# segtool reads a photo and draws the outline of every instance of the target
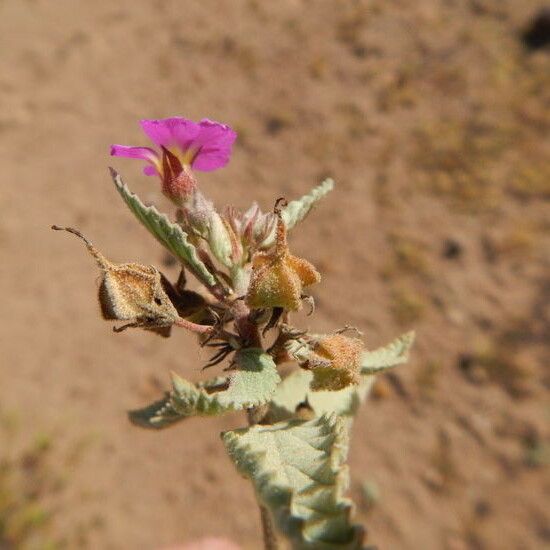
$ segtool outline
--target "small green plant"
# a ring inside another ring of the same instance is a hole
[[[142,128],[161,150],[144,147],[112,146],[112,155],[147,160],[145,174],[160,177],[163,193],[176,205],[175,222],[152,206],[146,206],[111,168],[116,190],[134,215],[182,265],[178,281],[172,284],[157,268],[133,263],[116,264],[107,259],[77,229],[57,227],[81,237],[101,271],[99,298],[103,318],[125,322],[115,332],[138,327],[168,337],[175,326],[195,332],[200,345],[214,352],[206,368],[227,362],[223,374],[206,381],[191,382],[173,373],[171,389],[159,401],[128,414],[133,424],[150,429],[166,428],[191,416],[210,416],[238,410],[246,412],[249,426],[222,433],[222,441],[239,472],[251,481],[258,497],[266,549],[277,548],[281,535],[295,549],[363,549],[364,530],[351,522],[352,502],[344,496],[348,483],[348,471],[345,464],[351,421],[377,373],[405,362],[414,336],[409,332],[384,348],[368,351],[352,327],[337,328],[331,334],[313,334],[292,324],[291,313],[301,309],[304,303],[314,312],[313,298],[306,293],[309,287],[320,282],[322,276],[310,262],[290,252],[286,236],[334,186],[328,179],[298,200],[278,199],[272,212],[263,213],[255,202],[245,213],[231,207],[219,211],[200,191],[194,172],[214,170],[227,164],[236,135],[229,127],[206,119],[197,124],[182,118],[142,121]],[[193,274],[206,290],[203,294],[186,289],[186,272]],[[282,381],[278,366],[289,361],[299,366]]]

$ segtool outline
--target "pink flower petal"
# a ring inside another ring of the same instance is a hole
[[[138,147],[119,145],[112,145],[110,152],[111,156],[118,156],[122,157],[142,159],[156,165],[159,161],[158,154],[152,149],[148,147]]]
[[[148,176],[155,176],[160,175],[156,167],[152,166],[145,166],[143,169],[143,173]]]
[[[199,124],[200,132],[198,136],[192,143],[192,147],[197,149],[197,153],[191,165],[195,169],[203,171],[210,171],[225,166],[229,161],[233,144],[237,135],[230,127],[204,118]]]
[[[179,147],[182,151],[188,150],[190,145],[199,134],[200,129],[199,125],[187,119],[180,117],[171,117],[173,118],[150,120],[145,119],[140,121],[143,130],[146,134],[155,144],[169,148],[175,145]]]
[[[174,139],[174,143],[184,152],[188,150],[196,139],[200,134],[200,127],[197,123],[184,119],[180,119],[179,123],[172,125],[172,132]]]
[[[230,127],[208,119],[204,119],[197,123],[181,117],[173,117],[165,119],[144,119],[140,121],[143,130],[146,134],[156,145],[164,147],[179,158],[182,164],[190,163],[193,168],[204,171],[210,171],[225,166],[229,161],[233,144],[236,138],[236,134]],[[111,145],[111,155],[145,160],[152,165],[144,169],[145,175],[157,175],[164,177],[160,156],[152,149],[148,147],[134,147],[119,145]]]

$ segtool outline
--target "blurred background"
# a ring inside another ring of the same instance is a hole
[[[246,549],[261,548],[258,515],[251,487],[237,476],[220,443],[219,432],[246,423],[240,414],[211,419],[192,419],[159,434],[131,427],[124,411],[150,403],[168,387],[170,369],[198,381],[206,356],[182,330],[166,340],[140,330],[115,335],[100,317],[96,295],[97,270],[76,239],[48,230],[52,223],[79,227],[111,260],[154,264],[173,277],[177,270],[160,247],[125,209],[108,176],[107,165],[115,165],[139,196],[169,211],[156,180],[141,175],[142,162],[108,158],[110,143],[148,145],[137,120],[178,115],[197,120],[206,117],[229,124],[240,134],[230,165],[221,171],[198,175],[202,189],[220,205],[248,206],[254,198],[268,210],[276,197],[297,198],[330,174],[338,186],[291,236],[292,251],[313,261],[324,277],[314,290],[317,314],[296,322],[319,332],[351,324],[362,330],[371,349],[414,327],[418,334],[410,363],[379,379],[355,426],[351,456],[351,493],[370,540],[382,549],[550,549],[550,459],[548,342],[549,304],[550,93],[549,8],[537,0],[379,0],[336,2],[327,0],[145,1],[0,0],[0,285],[5,291],[0,337],[0,549],[152,549],[209,535],[228,537]]]

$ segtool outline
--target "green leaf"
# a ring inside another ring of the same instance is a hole
[[[227,412],[265,404],[272,396],[280,379],[273,358],[258,348],[251,348],[238,351],[235,357],[237,368],[229,377],[221,378],[197,384],[192,383],[172,373],[172,390],[164,398],[147,407],[129,412],[129,419],[135,424],[145,428],[158,429],[167,427],[190,416],[206,416],[219,415]]]
[[[164,246],[192,271],[198,279],[206,285],[211,287],[216,285],[216,280],[199,257],[196,248],[188,240],[187,234],[182,230],[180,226],[170,221],[166,215],[161,213],[153,206],[145,206],[136,194],[131,192],[118,173],[111,168],[111,174],[116,187],[125,202],[138,219],[153,235]]]
[[[224,392],[214,393],[208,393],[216,387],[215,381],[211,381],[205,384],[194,384],[172,372],[172,390],[166,394],[165,398],[154,403],[147,407],[129,412],[129,417],[132,423],[139,426],[152,429],[162,429],[191,416],[212,416],[222,414],[234,408],[222,404],[217,396]],[[227,388],[228,379],[217,379],[219,388]]]
[[[331,191],[334,187],[334,181],[330,178],[326,178],[321,184],[317,186],[309,193],[297,200],[293,200],[286,206],[282,212],[282,216],[288,229],[291,229],[304,219],[317,201],[318,201]]]
[[[404,363],[408,360],[408,353],[414,341],[415,335],[414,331],[410,331],[396,339],[388,345],[377,349],[373,351],[365,352],[362,357],[361,374],[374,374],[388,369]]]
[[[300,369],[293,372],[278,385],[270,404],[269,419],[274,422],[294,418],[298,406],[306,401],[313,410],[316,416],[335,414],[350,417],[355,415],[359,407],[364,400],[373,383],[374,377],[365,375],[359,385],[352,385],[337,391],[311,391],[310,386],[313,376],[311,371]]]
[[[348,469],[344,464],[348,447],[346,423],[335,416],[323,416],[309,421],[292,420],[271,425],[256,425],[249,428],[227,432],[222,435],[223,442],[238,470],[253,483],[260,502],[268,508],[278,529],[290,540],[293,550],[345,550],[360,549],[364,534],[360,527],[351,524],[352,502],[343,496],[348,487]]]
[[[410,332],[401,336],[385,347],[369,352],[365,352],[362,356],[361,383],[357,385],[352,385],[338,391],[312,391],[310,387],[313,376],[311,371],[300,369],[290,374],[279,384],[270,404],[269,419],[275,422],[291,418],[295,418],[298,405],[307,402],[317,416],[333,413],[342,416],[353,417],[369,391],[374,380],[373,374],[377,373],[406,362],[408,358],[408,352],[414,340],[414,332]],[[299,362],[306,361],[310,349],[298,340],[292,340],[287,343],[286,350]]]
[[[272,396],[281,380],[272,357],[259,348],[249,348],[238,351],[235,358],[238,368],[229,378],[229,387],[226,391],[219,394],[220,403],[224,406],[240,409],[265,404]]]
[[[289,231],[305,218],[317,201],[318,201],[331,191],[334,187],[334,181],[328,178],[310,192],[299,199],[289,202],[282,212],[282,217]],[[272,246],[275,241],[276,231],[274,226],[271,232],[261,244],[261,249],[266,249]]]

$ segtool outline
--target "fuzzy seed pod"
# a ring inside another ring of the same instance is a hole
[[[322,338],[315,345],[304,367],[313,371],[313,379],[311,384],[312,390],[340,390],[352,384],[358,384],[360,380],[360,361],[364,346],[363,342],[356,338],[352,338],[339,334],[333,334]]]
[[[102,314],[105,319],[126,321],[129,323],[115,330],[119,331],[131,327],[140,327],[156,331],[166,337],[169,333],[169,328],[179,320],[178,312],[172,303],[165,290],[161,273],[154,267],[132,263],[122,264],[115,264],[107,260],[77,229],[52,226],[57,230],[65,230],[81,238],[101,270],[101,280],[99,290],[99,298]]]
[[[251,280],[246,298],[247,305],[252,308],[273,308],[278,307],[293,311],[299,310],[303,306],[301,302],[303,287],[319,282],[321,278],[319,273],[311,263],[301,258],[291,255],[288,248],[286,237],[286,227],[279,211],[275,211],[278,216],[277,227],[277,237],[274,249],[268,252],[259,252],[254,255],[252,263],[253,269]]]

